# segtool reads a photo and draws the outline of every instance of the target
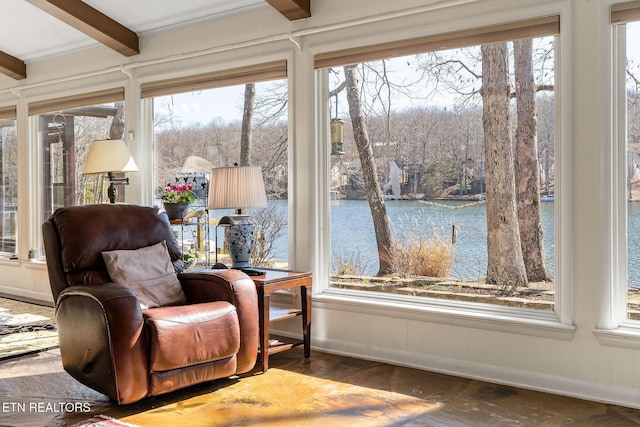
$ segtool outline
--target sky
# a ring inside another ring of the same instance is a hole
[[[165,112],[167,104],[173,105],[174,112],[182,121],[185,124],[198,122],[204,125],[216,118],[220,118],[226,122],[242,119],[242,104],[244,89],[244,85],[240,85],[196,92],[178,94],[156,98],[154,102],[157,111],[159,106],[166,106],[160,110]]]

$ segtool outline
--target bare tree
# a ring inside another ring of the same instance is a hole
[[[527,286],[527,278],[522,255],[518,226],[515,189],[515,177],[510,132],[510,110],[509,99],[510,87],[508,81],[508,54],[506,42],[482,45],[482,79],[483,119],[485,138],[487,221],[487,239],[488,255],[487,282],[501,285],[507,283],[513,286]]]
[[[266,208],[252,210],[251,215],[255,230],[256,239],[254,249],[251,254],[251,265],[267,267],[273,262],[276,255],[274,244],[282,235],[286,229],[287,225],[287,217],[285,212],[278,208],[278,206],[273,204]]]
[[[347,85],[347,97],[355,142],[358,149],[369,205],[372,216],[378,250],[379,266],[378,275],[384,275],[392,272],[392,266],[390,253],[392,241],[389,219],[387,214],[382,191],[379,184],[376,166],[371,145],[367,131],[365,116],[362,108],[360,91],[358,86],[356,65],[344,66],[344,72]]]
[[[638,201],[638,190],[640,163],[640,108],[639,104],[640,82],[640,66],[632,60],[628,59],[626,65],[627,119],[627,186],[628,200]]]
[[[111,123],[109,131],[109,139],[115,140],[118,139],[122,139],[124,134],[124,101],[119,101],[114,104],[116,112]]]
[[[256,93],[254,111],[253,124],[252,157],[259,158],[262,166],[265,171],[265,184],[271,187],[272,194],[281,194],[286,192],[286,186],[277,189],[278,178],[274,175],[281,175],[281,171],[286,170],[287,157],[288,129],[287,121],[288,89],[286,80],[278,80],[263,88],[260,92]]]
[[[554,100],[552,96],[536,96],[537,119],[537,141],[539,162],[541,166],[540,171],[540,182],[542,194],[549,196],[554,194],[554,141],[555,137],[554,124]]]
[[[543,243],[543,236],[540,207],[540,167],[538,159],[537,136],[537,117],[532,56],[532,39],[514,41],[515,76],[516,87],[517,115],[516,140],[514,166],[516,171],[515,178],[518,221],[524,263],[528,281],[532,282],[552,280],[547,269]]]
[[[247,166],[245,165],[250,165],[251,161],[252,141],[252,135],[253,131],[252,126],[255,101],[255,83],[249,83],[245,85],[244,103],[242,125],[240,151],[240,165]]]
[[[109,138],[113,140],[122,139],[124,134],[124,101],[119,101],[115,103],[116,112],[112,120],[111,125],[109,129]],[[125,198],[125,193],[126,189],[120,184],[118,190],[116,193],[116,200],[120,202],[124,202]],[[120,173],[121,174],[114,174],[118,177],[124,177],[124,174]]]
[[[253,158],[257,158],[263,169],[266,189],[269,195],[279,197],[287,193],[286,172],[288,129],[286,120],[287,92],[286,81],[277,81],[257,94],[255,84],[249,84],[245,85],[242,127],[241,132],[241,142],[240,165],[246,165],[251,164]]]

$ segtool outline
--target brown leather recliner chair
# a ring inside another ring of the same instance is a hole
[[[250,371],[256,363],[258,344],[258,314],[256,288],[251,279],[242,272],[231,270],[181,273],[180,249],[166,215],[156,208],[119,204],[111,205],[103,204],[60,208],[42,225],[47,266],[55,305],[61,356],[64,369],[81,383],[108,396],[119,404],[129,404],[149,396],[155,396],[195,384]],[[125,256],[122,267],[134,275],[146,272],[149,266],[135,264],[162,264],[163,256],[149,255],[145,250],[152,247],[168,253],[166,263],[178,273],[165,274],[160,282],[140,294],[139,282],[123,283],[119,272],[117,281],[111,278],[109,272],[114,274],[113,259],[107,259],[102,253],[133,254],[146,262],[128,262]],[[178,303],[166,306],[153,302],[166,279],[178,283]]]

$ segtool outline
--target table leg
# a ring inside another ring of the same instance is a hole
[[[310,355],[310,341],[311,335],[310,331],[311,323],[311,306],[312,302],[311,295],[311,291],[310,287],[305,286],[301,286],[301,305],[302,311],[303,333],[304,357],[309,359]]]
[[[258,306],[259,310],[259,330],[260,348],[261,350],[260,355],[262,370],[262,372],[267,372],[268,368],[269,350],[269,334],[270,312],[269,308],[270,306],[270,295],[259,295],[259,302]]]

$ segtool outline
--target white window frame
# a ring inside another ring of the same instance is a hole
[[[569,66],[564,70],[562,64],[571,64],[570,49],[560,49],[561,45],[570,45],[571,24],[568,19],[562,20],[563,13],[555,11],[561,16],[562,32],[556,37],[555,80],[556,115],[555,120],[556,186],[555,218],[556,268],[555,278],[556,288],[555,311],[551,312],[532,309],[516,308],[487,304],[462,302],[333,288],[329,286],[330,268],[330,200],[328,191],[330,176],[330,149],[327,143],[329,134],[328,99],[328,74],[326,70],[316,70],[317,125],[317,162],[319,179],[316,184],[319,226],[321,230],[316,247],[318,266],[314,281],[314,306],[334,310],[345,310],[362,314],[377,315],[384,314],[396,318],[438,323],[570,341],[575,331],[572,318],[571,294],[572,286],[571,263],[572,226],[571,219],[571,130],[569,126],[562,127],[562,116],[570,113],[571,85],[562,86],[563,76],[569,74]]]
[[[19,236],[19,232],[20,220],[19,215],[20,209],[20,205],[18,202],[17,204],[15,216],[16,225],[15,234],[15,252],[8,252],[6,251],[0,252],[0,259],[9,259],[14,256],[16,256],[20,253]],[[8,118],[14,120],[14,130],[16,134],[16,138],[18,138],[17,106],[13,105],[5,107],[0,107],[0,111],[5,109],[6,115],[2,116],[5,117],[8,115],[12,117]],[[16,148],[16,158],[18,153],[19,147],[19,139]],[[4,151],[5,147],[3,142],[1,149]],[[18,176],[18,182],[20,170],[17,170]],[[4,152],[2,158],[4,160]]]
[[[609,160],[607,173],[611,187],[608,200],[603,201],[600,205],[610,207],[606,213],[607,227],[603,227],[602,237],[608,244],[610,252],[609,262],[603,266],[609,268],[605,270],[601,308],[598,326],[593,330],[601,345],[631,349],[640,349],[640,322],[628,319],[627,270],[627,256],[628,252],[627,237],[627,192],[626,188],[627,134],[626,60],[626,23],[611,25],[611,77],[610,87],[612,109],[611,113],[612,123],[610,131],[611,137],[609,147],[603,147],[603,158]],[[607,235],[612,237],[607,240]]]

